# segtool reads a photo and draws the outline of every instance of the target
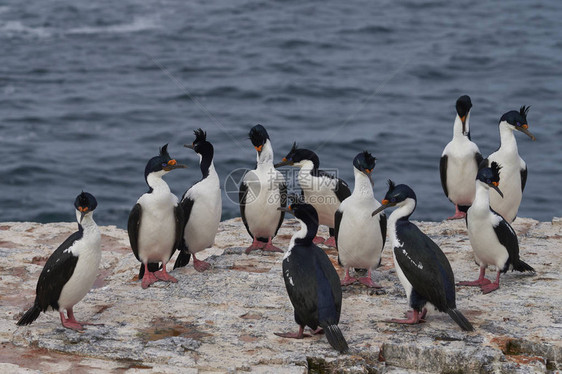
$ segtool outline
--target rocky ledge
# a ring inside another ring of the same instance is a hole
[[[562,369],[561,220],[546,223],[519,217],[513,225],[519,237],[522,258],[538,271],[534,276],[510,272],[501,278],[501,289],[485,296],[474,287],[457,287],[457,306],[475,326],[476,332],[465,333],[445,314],[431,313],[424,324],[407,326],[386,323],[384,319],[402,316],[407,307],[403,290],[395,273],[388,242],[384,252],[382,265],[374,274],[375,281],[383,285],[385,290],[375,291],[358,284],[345,287],[342,315],[340,326],[351,348],[350,354],[337,354],[322,335],[298,341],[279,338],[272,332],[296,330],[292,308],[284,287],[281,269],[282,254],[254,253],[246,256],[243,249],[251,243],[240,219],[222,222],[215,246],[204,253],[214,267],[206,273],[197,273],[191,266],[171,273],[179,279],[177,284],[158,283],[143,291],[137,278],[138,263],[130,250],[126,232],[115,227],[102,227],[102,265],[94,288],[75,308],[77,319],[96,323],[81,333],[62,328],[57,313],[42,314],[30,327],[16,327],[16,321],[33,302],[37,278],[48,256],[75,228],[75,224],[0,223],[1,312],[0,327],[0,371],[5,372],[78,372],[174,373],[237,372],[270,373],[343,372],[347,373],[412,372],[498,372],[515,373],[554,372]],[[457,280],[474,280],[478,275],[463,220],[442,223],[418,222],[420,228],[439,244],[449,259]],[[290,220],[285,222],[274,243],[285,249],[298,223]],[[341,275],[336,250],[329,249],[328,253]]]

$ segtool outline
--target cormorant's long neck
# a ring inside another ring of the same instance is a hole
[[[84,235],[88,235],[94,232],[98,232],[100,230],[99,229],[96,223],[93,219],[93,213],[89,213],[87,214],[83,217],[81,222],[80,223],[81,212],[77,210],[76,211],[76,218],[78,223],[79,229],[79,231],[83,231]]]
[[[393,227],[389,231],[389,235],[391,240],[393,244],[397,243],[396,232],[396,226],[397,221],[403,220],[407,221],[415,209],[416,205],[416,201],[411,198],[407,198],[402,205],[397,208],[397,209],[393,211],[388,219],[388,227]]]
[[[200,157],[200,167],[202,175],[202,179],[204,179],[210,175],[214,170],[213,159],[214,152],[211,150],[199,155]]]
[[[272,167],[273,165],[274,155],[272,147],[270,142],[268,138],[264,144],[263,144],[261,152],[257,152],[257,163],[258,167],[263,166]]]
[[[455,120],[453,128],[453,139],[457,138],[459,139],[464,138],[468,138],[468,136],[463,134],[463,127],[461,119],[457,113]],[[470,113],[468,113],[467,116],[465,123],[465,130],[468,134],[470,130],[469,124],[470,126]]]
[[[301,228],[299,232],[296,233],[293,237],[295,244],[309,245],[313,243],[313,240],[316,235],[318,228],[318,222],[308,218],[304,220],[298,219],[301,224]]]
[[[501,141],[500,146],[500,151],[507,153],[513,153],[518,154],[517,142],[516,141],[515,136],[512,130],[507,123],[501,122],[499,125],[500,137]]]
[[[373,188],[371,180],[367,175],[354,168],[355,186],[352,195],[354,195],[365,198],[374,198]]]
[[[473,202],[471,206],[471,212],[478,211],[483,211],[488,212],[490,206],[489,187],[483,183],[476,179],[476,188],[475,197]]]
[[[158,194],[162,194],[171,193],[170,189],[168,185],[161,177],[166,173],[163,171],[155,173],[151,173],[147,176],[146,181],[150,188],[150,193],[155,192]]]

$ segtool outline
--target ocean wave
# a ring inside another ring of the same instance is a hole
[[[79,34],[91,34],[114,33],[128,33],[137,32],[159,28],[157,19],[154,17],[139,16],[141,17],[135,17],[132,22],[120,24],[99,26],[86,26],[70,29],[66,31],[66,34],[72,35]]]
[[[50,37],[53,33],[53,29],[44,27],[32,27],[24,25],[21,21],[6,21],[0,25],[0,35],[8,36],[10,37],[19,35],[23,36],[40,37],[38,38]]]

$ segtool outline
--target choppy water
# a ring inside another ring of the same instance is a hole
[[[454,211],[442,192],[437,165],[443,148],[451,138],[455,98],[468,93],[474,102],[471,117],[472,137],[486,156],[499,146],[497,123],[501,115],[524,104],[533,106],[527,119],[537,143],[518,133],[519,152],[528,163],[529,177],[519,215],[544,220],[560,215],[562,206],[562,166],[560,112],[562,80],[562,2],[556,1],[533,2],[415,1],[213,1],[71,1],[7,0],[0,7],[0,153],[0,221],[17,220],[48,222],[73,219],[73,199],[83,189],[93,193],[99,200],[97,223],[125,226],[129,210],[146,188],[143,173],[146,162],[168,141],[171,156],[194,167],[169,173],[167,181],[178,196],[200,177],[195,153],[180,146],[193,140],[192,129],[202,126],[215,146],[217,170],[223,180],[234,169],[254,166],[255,152],[246,136],[250,127],[259,122],[269,130],[279,160],[295,140],[318,153],[323,167],[336,169],[352,185],[352,159],[360,150],[370,150],[378,159],[375,174],[375,195],[382,200],[388,178],[411,185],[419,197],[415,219],[440,220]],[[225,197],[223,218],[238,216],[238,208]]]

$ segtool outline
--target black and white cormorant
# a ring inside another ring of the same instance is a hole
[[[214,149],[211,143],[207,141],[205,132],[200,128],[194,131],[195,139],[192,144],[186,144],[185,147],[193,149],[200,156],[200,167],[203,178],[189,188],[183,195],[180,205],[183,211],[185,227],[179,255],[175,263],[174,268],[186,266],[189,262],[191,256],[193,256],[193,264],[195,269],[200,272],[207,270],[211,265],[207,262],[197,259],[195,254],[207,248],[213,246],[220,221],[222,210],[222,202],[219,178],[213,163]]]
[[[75,330],[82,330],[85,323],[76,321],[72,308],[89,292],[97,277],[101,256],[101,237],[99,229],[93,218],[93,212],[97,206],[97,201],[91,193],[83,192],[75,200],[76,216],[78,223],[78,231],[69,236],[54,252],[47,261],[40,275],[36,288],[36,296],[33,306],[22,316],[17,325],[28,325],[38,318],[41,312],[49,310],[58,310],[63,327]],[[64,309],[68,313],[65,318]]]
[[[530,107],[522,106],[519,111],[510,111],[504,114],[499,121],[500,141],[500,147],[485,160],[487,162],[480,166],[490,167],[492,162],[497,162],[502,168],[502,175],[499,187],[503,193],[503,198],[494,190],[490,192],[490,205],[492,209],[498,213],[510,224],[515,219],[522,199],[522,194],[526,184],[527,176],[527,167],[525,161],[519,156],[517,144],[514,134],[514,130],[521,131],[535,141],[535,136],[528,130],[527,115]]]
[[[279,167],[287,165],[301,167],[298,176],[298,181],[304,198],[304,202],[311,204],[318,212],[319,220],[319,224],[328,226],[330,231],[330,237],[326,240],[320,237],[316,237],[314,243],[335,247],[334,228],[335,225],[334,218],[335,213],[341,202],[351,195],[350,189],[345,181],[319,169],[319,158],[312,150],[298,148],[296,143],[294,143],[289,153],[274,167]]]
[[[442,187],[449,200],[455,204],[456,213],[447,219],[455,219],[464,218],[466,214],[466,208],[471,205],[475,191],[473,181],[476,176],[479,166],[483,159],[481,154],[477,145],[471,141],[470,134],[470,113],[472,105],[470,97],[465,95],[458,98],[456,105],[456,111],[457,113],[453,127],[453,138],[446,146],[442,154],[440,161],[440,174]],[[465,207],[463,211],[459,210],[459,206]]]
[[[241,217],[248,232],[253,239],[253,243],[246,249],[246,253],[259,249],[266,251],[284,252],[272,244],[272,240],[276,235],[283,221],[284,212],[278,210],[277,207],[285,207],[287,203],[287,189],[283,175],[275,169],[273,162],[274,156],[272,145],[268,134],[265,128],[258,124],[250,130],[249,137],[257,153],[257,162],[256,169],[246,173],[239,189],[239,200]]]
[[[372,217],[371,213],[382,205],[374,197],[373,189],[372,173],[375,167],[376,160],[369,152],[365,151],[358,154],[353,160],[355,184],[352,194],[341,203],[335,214],[335,236],[338,252],[338,258],[345,271],[345,278],[341,281],[341,285],[348,285],[357,281],[370,287],[381,288],[381,286],[373,282],[371,275],[372,270],[379,266],[381,262],[381,254],[386,240],[387,220],[384,211]],[[368,276],[357,279],[349,276],[349,267],[368,269]]]
[[[340,282],[337,272],[325,252],[313,243],[318,227],[318,214],[311,204],[294,203],[287,208],[277,208],[294,214],[301,225],[300,230],[292,237],[282,265],[285,284],[289,297],[294,308],[294,314],[295,320],[299,327],[298,333],[274,333],[280,337],[301,339],[310,335],[304,334],[304,329],[307,325],[315,333],[321,331],[319,327],[324,331],[331,346],[339,352],[347,352],[349,348],[338,325],[340,318],[342,299],[342,294]]]
[[[150,159],[145,167],[145,180],[149,187],[149,191],[140,197],[130,213],[128,221],[128,234],[132,250],[136,258],[142,263],[139,272],[139,279],[142,279],[142,288],[146,288],[158,280],[170,282],[178,281],[166,271],[166,265],[176,248],[178,248],[183,227],[183,213],[178,204],[178,200],[162,177],[172,170],[186,167],[170,157],[166,144],[160,150],[160,154]],[[158,270],[160,262],[162,269]]]
[[[474,201],[467,213],[467,228],[471,245],[473,249],[476,261],[480,268],[480,275],[476,281],[468,282],[460,282],[459,285],[472,286],[480,286],[484,294],[495,290],[499,288],[500,273],[504,273],[509,269],[524,272],[535,272],[533,268],[520,259],[518,241],[516,234],[508,222],[500,215],[490,208],[490,187],[501,197],[502,193],[498,186],[500,182],[500,166],[495,162],[491,162],[491,168],[486,167],[479,170],[476,180],[476,193]],[[495,266],[497,273],[495,282],[491,283],[485,276],[486,267],[490,265]]]
[[[472,325],[456,308],[456,298],[454,276],[449,261],[437,244],[426,235],[415,225],[408,220],[415,209],[417,203],[414,191],[409,186],[402,184],[396,185],[389,179],[389,187],[381,206],[371,214],[375,215],[388,207],[397,206],[398,208],[392,212],[389,218],[388,227],[389,236],[392,242],[394,263],[397,274],[405,290],[412,312],[407,313],[408,319],[393,319],[389,322],[412,324],[419,323],[425,316],[428,310],[424,307],[428,302],[441,312],[446,312],[464,331],[473,331]]]

